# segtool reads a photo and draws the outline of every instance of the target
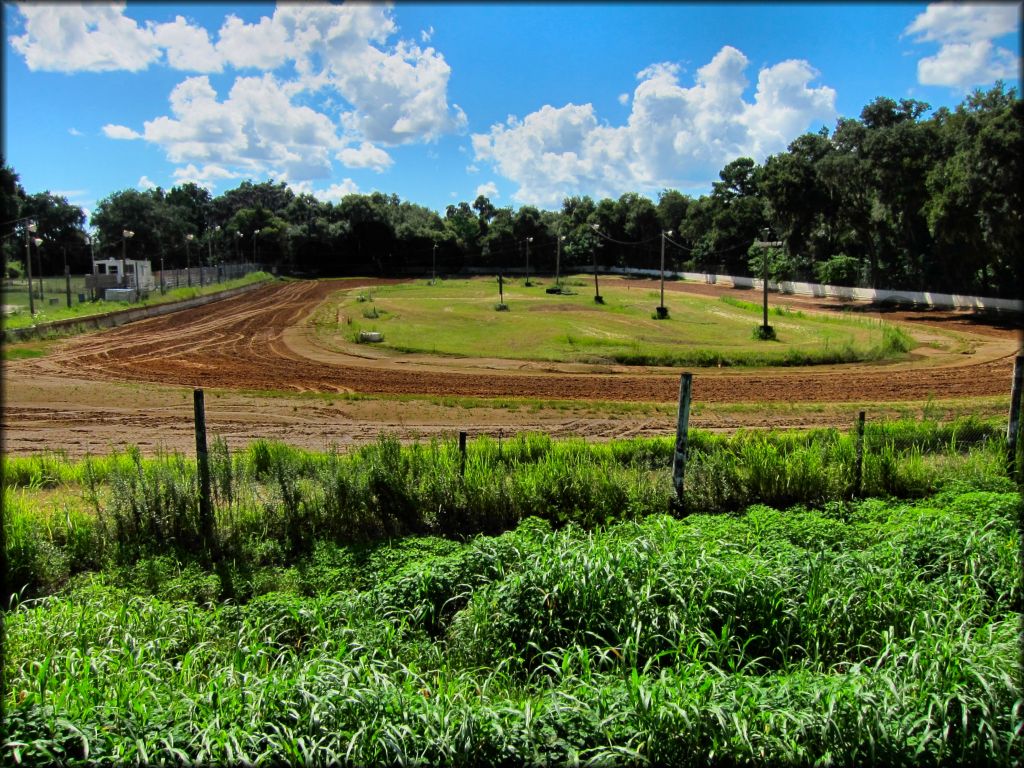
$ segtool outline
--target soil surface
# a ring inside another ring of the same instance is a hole
[[[396,282],[368,280],[275,283],[237,297],[57,343],[45,357],[4,362],[2,423],[4,452],[12,455],[60,449],[74,456],[135,443],[145,450],[194,450],[192,388],[205,389],[208,430],[237,447],[261,436],[314,448],[365,442],[386,431],[407,439],[464,430],[472,434],[510,434],[524,429],[600,438],[641,434],[672,434],[680,370],[401,355],[369,345],[325,344],[318,339],[310,319],[314,309],[335,290]],[[694,369],[694,427],[845,425],[859,403],[891,403],[1007,396],[1020,336],[1013,322],[965,311],[876,310],[857,303],[771,294],[770,301],[810,312],[851,311],[903,324],[921,345],[904,360],[886,363],[762,369]],[[760,292],[673,281],[665,289],[709,295],[726,293],[757,302]],[[630,280],[639,289],[657,289],[657,280]],[[498,402],[481,404],[444,398],[501,398]],[[765,404],[732,410],[715,404]],[[527,399],[527,404],[509,405],[504,399]],[[828,404],[800,410],[796,404]],[[537,400],[575,403],[536,404]]]

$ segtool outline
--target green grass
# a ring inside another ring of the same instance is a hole
[[[666,298],[670,320],[652,319],[652,307],[658,304],[658,292],[631,289],[627,280],[607,279],[601,289],[606,303],[597,306],[590,295],[548,295],[541,280],[528,287],[515,280],[506,280],[505,297],[509,312],[494,313],[495,287],[489,279],[442,281],[433,286],[422,282],[343,292],[320,308],[313,321],[320,339],[329,345],[358,341],[360,331],[381,331],[384,335],[383,347],[398,352],[570,362],[671,366],[719,366],[803,365],[897,358],[913,347],[912,339],[896,327],[878,321],[783,312],[776,323],[777,341],[761,342],[752,339],[751,313],[743,302],[725,302],[674,293]]]
[[[865,495],[915,498],[964,484],[991,490],[1007,489],[1005,442],[999,422],[963,419],[947,424],[910,422],[868,425],[860,489],[856,485],[854,436],[834,429],[805,432],[740,432],[730,437],[692,430],[681,510],[675,506],[671,475],[673,439],[645,438],[594,444],[577,439],[555,441],[545,435],[520,435],[507,441],[481,437],[470,442],[464,464],[454,439],[404,446],[389,437],[346,454],[309,452],[262,439],[233,455],[221,439],[210,450],[216,537],[208,546],[239,563],[240,570],[222,586],[233,595],[252,594],[254,578],[244,564],[264,562],[278,566],[309,555],[319,542],[368,544],[396,537],[426,535],[464,538],[478,534],[496,535],[533,516],[557,527],[573,524],[589,529],[619,521],[638,520],[673,509],[687,513],[735,512],[753,504],[822,506],[833,500]],[[27,576],[12,586],[29,597],[54,590],[76,573],[65,542],[87,538],[92,561],[130,566],[153,556],[170,555],[186,561],[206,562],[205,536],[199,516],[195,462],[176,454],[146,458],[134,450],[75,462],[55,453],[3,459],[3,484],[11,495],[8,537],[13,567]],[[32,512],[32,500],[39,497],[48,511]]]
[[[7,345],[0,347],[0,359],[5,361],[10,360],[32,359],[42,357],[47,354],[47,348],[36,344],[30,345],[20,345],[13,348]]]
[[[36,301],[36,314],[30,317],[27,311],[3,318],[3,327],[9,329],[23,328],[61,320],[80,319],[141,306],[148,306],[184,300],[203,295],[213,294],[241,286],[273,279],[268,273],[256,272],[244,277],[222,283],[172,289],[161,295],[159,289],[150,293],[148,298],[133,304],[122,302],[92,301],[77,303],[74,296],[72,307],[67,307],[63,299],[55,306]]]
[[[306,558],[267,567],[262,593],[242,602],[218,600],[215,575],[163,555],[78,580],[61,594],[19,604],[7,617],[4,761],[29,765],[236,763],[521,765],[586,763],[618,765],[1015,765],[1024,721],[1017,669],[1020,598],[1016,493],[951,491],[913,503],[873,500],[831,504],[819,510],[753,507],[736,516],[648,517],[587,530],[528,518],[510,532],[458,542],[418,536],[375,545],[321,544]],[[523,443],[517,453],[537,453],[543,445]]]

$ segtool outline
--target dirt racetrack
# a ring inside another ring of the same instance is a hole
[[[322,300],[335,290],[389,281],[277,282],[236,298],[60,342],[46,357],[4,363],[3,450],[13,454],[60,448],[76,454],[134,442],[151,448],[188,449],[191,425],[191,388],[206,388],[210,429],[237,444],[259,437],[272,437],[316,447],[370,439],[384,429],[417,436],[460,429],[478,432],[541,429],[557,434],[611,435],[667,432],[672,424],[649,425],[650,414],[630,416],[628,409],[613,416],[586,411],[586,402],[673,403],[677,397],[680,371],[501,360],[470,360],[396,354],[354,345],[332,350],[317,343],[307,319]],[[971,312],[902,311],[884,313],[886,320],[902,322],[922,344],[908,360],[882,365],[850,365],[758,370],[696,369],[692,394],[696,403],[847,403],[911,401],[1008,395],[1013,359],[1021,344],[1013,325],[982,322]],[[485,404],[470,410],[427,400],[301,397],[303,392],[580,401],[584,410],[534,408],[525,415]],[[840,302],[773,295],[771,301],[795,304],[808,311],[839,311]],[[667,289],[717,295],[734,289],[672,282]],[[657,287],[655,281],[633,281],[640,287]]]

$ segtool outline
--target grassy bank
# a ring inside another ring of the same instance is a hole
[[[202,287],[197,286],[169,289],[162,295],[158,289],[141,301],[129,304],[124,302],[93,301],[73,304],[69,308],[63,303],[56,305],[44,305],[39,301],[36,313],[31,316],[26,312],[4,317],[2,323],[3,327],[9,329],[23,328],[62,320],[81,319],[137,307],[142,307],[182,301],[272,279],[271,275],[261,272],[255,272],[240,278],[220,283],[209,284]]]

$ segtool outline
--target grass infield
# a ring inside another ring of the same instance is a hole
[[[609,277],[602,283],[603,304],[597,304],[580,279],[567,280],[576,293],[553,295],[546,292],[549,281],[533,279],[530,288],[517,278],[504,280],[504,299],[509,311],[497,312],[498,293],[495,279],[444,280],[432,285],[425,281],[392,286],[344,290],[320,308],[313,319],[320,338],[327,343],[360,342],[361,334],[375,331],[384,335],[380,345],[395,352],[604,364],[668,366],[778,366],[824,364],[900,358],[914,346],[913,340],[897,326],[879,321],[811,314],[774,307],[771,321],[778,338],[765,342],[756,337],[762,307],[725,296],[719,299],[673,293],[666,296],[669,319],[656,319],[660,293]]]

